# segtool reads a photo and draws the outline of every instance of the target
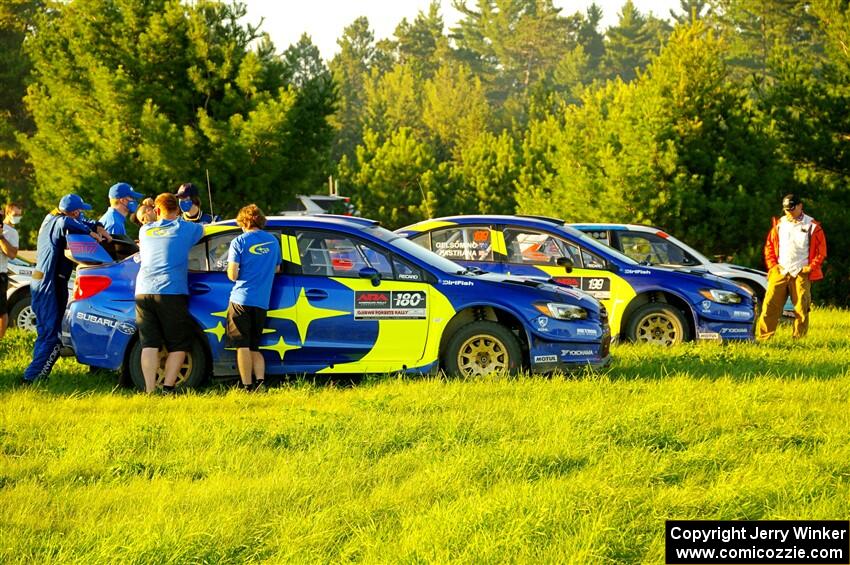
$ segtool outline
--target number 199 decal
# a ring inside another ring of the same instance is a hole
[[[365,291],[355,291],[354,318],[360,320],[383,319],[423,319],[427,317],[427,296],[425,291],[393,291],[387,292]]]
[[[611,283],[610,279],[601,277],[583,277],[581,283],[581,288],[599,300],[610,298],[611,290]]]

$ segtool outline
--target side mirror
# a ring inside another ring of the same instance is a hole
[[[566,257],[557,257],[556,264],[557,266],[565,268],[566,272],[568,273],[572,272],[573,267],[573,263],[571,259]]]
[[[374,268],[370,267],[365,267],[359,271],[359,277],[365,279],[370,279],[373,287],[379,286],[381,280],[381,276],[379,272]]]

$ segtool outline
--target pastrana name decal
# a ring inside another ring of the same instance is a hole
[[[427,309],[426,304],[427,296],[425,291],[376,291],[356,291],[354,301],[354,318],[359,320],[380,319],[423,319],[427,317]]]

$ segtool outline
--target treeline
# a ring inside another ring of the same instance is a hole
[[[341,192],[352,196],[362,213],[394,227],[431,216],[452,213],[529,213],[553,215],[576,221],[629,221],[660,225],[706,252],[761,267],[761,245],[784,192],[801,192],[809,212],[825,224],[830,250],[826,283],[815,286],[819,298],[843,305],[850,302],[850,253],[844,229],[850,201],[850,10],[847,0],[685,0],[667,20],[642,14],[627,0],[614,27],[600,30],[601,12],[595,5],[582,13],[567,14],[548,0],[455,0],[462,19],[448,30],[436,3],[411,21],[400,21],[392,38],[376,41],[366,18],[356,19],[339,38],[339,53],[326,65],[308,36],[279,53],[261,30],[241,23],[244,6],[202,0],[187,4],[161,0],[0,0],[0,130],[0,195],[46,209],[71,189],[106,207],[105,188],[122,179],[151,194],[189,180],[205,185],[208,170],[217,212],[233,213],[240,204],[252,200],[271,211],[279,210],[295,193],[323,192],[329,173],[337,177]]]

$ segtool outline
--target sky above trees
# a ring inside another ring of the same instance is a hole
[[[360,16],[367,17],[377,39],[389,37],[404,17],[411,22],[420,11],[427,12],[431,0],[312,0],[305,2],[270,0],[244,0],[247,10],[246,22],[257,24],[263,18],[262,30],[268,33],[276,46],[281,50],[297,42],[302,33],[307,33],[327,61],[339,51],[337,39],[341,37],[344,29]],[[643,13],[651,12],[658,17],[668,19],[670,10],[679,8],[679,0],[635,0],[634,4]],[[600,31],[616,23],[624,0],[595,0],[604,13]],[[557,0],[553,3],[566,15],[579,11],[584,12],[594,0]],[[447,27],[455,25],[462,15],[452,7],[452,0],[440,0],[440,9]],[[468,5],[473,6],[475,0],[469,0]]]

